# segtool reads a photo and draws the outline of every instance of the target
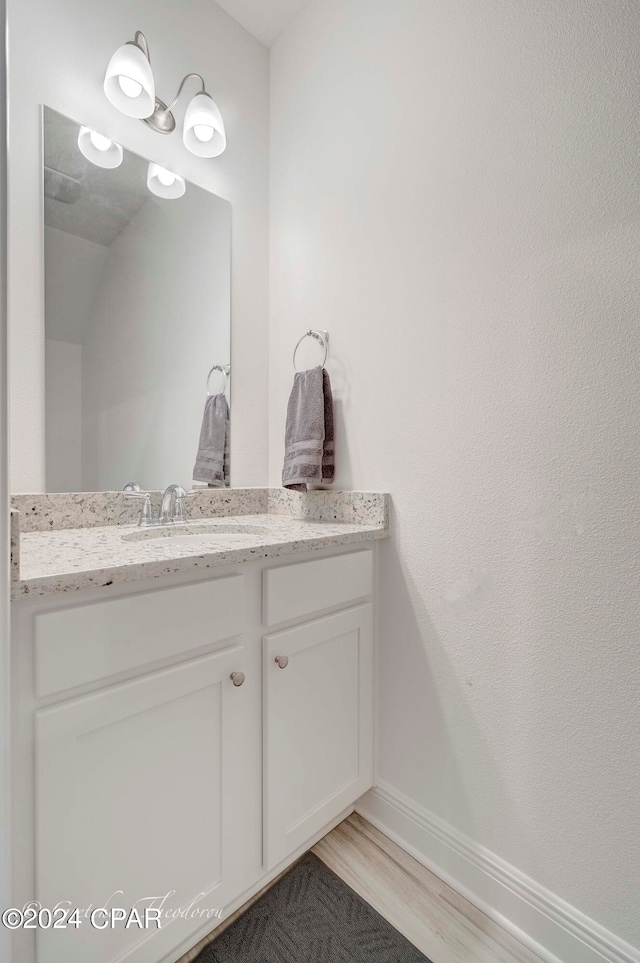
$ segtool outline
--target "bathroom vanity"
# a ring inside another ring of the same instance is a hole
[[[209,482],[194,467],[207,394],[226,399],[230,389],[231,208],[228,202],[181,178],[181,195],[160,191],[150,175],[157,165],[105,139],[123,163],[106,164],[87,142],[102,135],[46,107],[42,109],[45,283],[46,435],[42,466],[43,487],[68,494],[16,495],[12,501],[13,870],[15,907],[37,900],[41,916],[14,931],[14,959],[29,963],[174,963],[346,815],[373,781],[375,542],[388,533],[388,503],[385,495],[254,489],[200,489],[196,494],[170,483],[163,494],[139,490],[181,479]],[[228,480],[229,426],[225,424],[221,455]],[[180,350],[175,350],[176,318],[180,318]]]
[[[80,908],[80,926],[16,931],[16,958],[26,963],[116,963],[172,963],[349,813],[373,781],[375,542],[389,533],[386,495],[230,491],[201,493],[184,532],[145,534],[131,524],[130,506],[97,497],[50,496],[32,512],[26,495],[17,500],[23,528],[16,552],[13,615],[15,905],[35,899],[45,908]],[[160,929],[152,912],[149,928],[102,925],[113,907],[128,909],[160,908]],[[78,515],[93,524],[73,527]],[[110,911],[93,917],[91,911],[102,906]]]

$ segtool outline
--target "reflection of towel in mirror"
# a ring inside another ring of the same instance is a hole
[[[288,405],[285,435],[285,454],[282,481],[284,487],[304,492],[309,484],[332,483],[334,478],[334,438],[333,403],[330,379],[327,370],[319,366],[308,371],[296,372]]]
[[[193,480],[206,483],[208,487],[219,488],[229,486],[229,408],[225,395],[221,393],[207,397],[205,406],[196,461],[193,473]]]

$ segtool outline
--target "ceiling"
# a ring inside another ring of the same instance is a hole
[[[230,15],[266,46],[270,47],[277,37],[294,18],[300,9],[308,5],[311,0],[217,0],[218,4]]]

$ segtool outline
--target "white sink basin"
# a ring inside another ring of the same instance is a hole
[[[209,522],[160,526],[156,528],[141,529],[123,536],[123,540],[128,542],[153,541],[160,547],[165,548],[196,547],[208,544],[217,545],[221,542],[231,542],[251,540],[258,536],[265,536],[268,531],[265,527],[253,525],[214,523]]]

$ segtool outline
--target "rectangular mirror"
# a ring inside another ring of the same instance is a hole
[[[128,483],[138,483],[143,490],[162,489],[172,483],[218,487],[229,484],[228,415],[230,356],[230,255],[231,209],[229,202],[187,182],[181,197],[159,196],[148,187],[149,161],[125,150],[117,167],[100,166],[120,158],[120,148],[46,106],[43,111],[45,315],[46,487],[49,492],[122,490]],[[155,188],[176,194],[183,185],[163,169]],[[79,144],[95,159],[88,160]]]

